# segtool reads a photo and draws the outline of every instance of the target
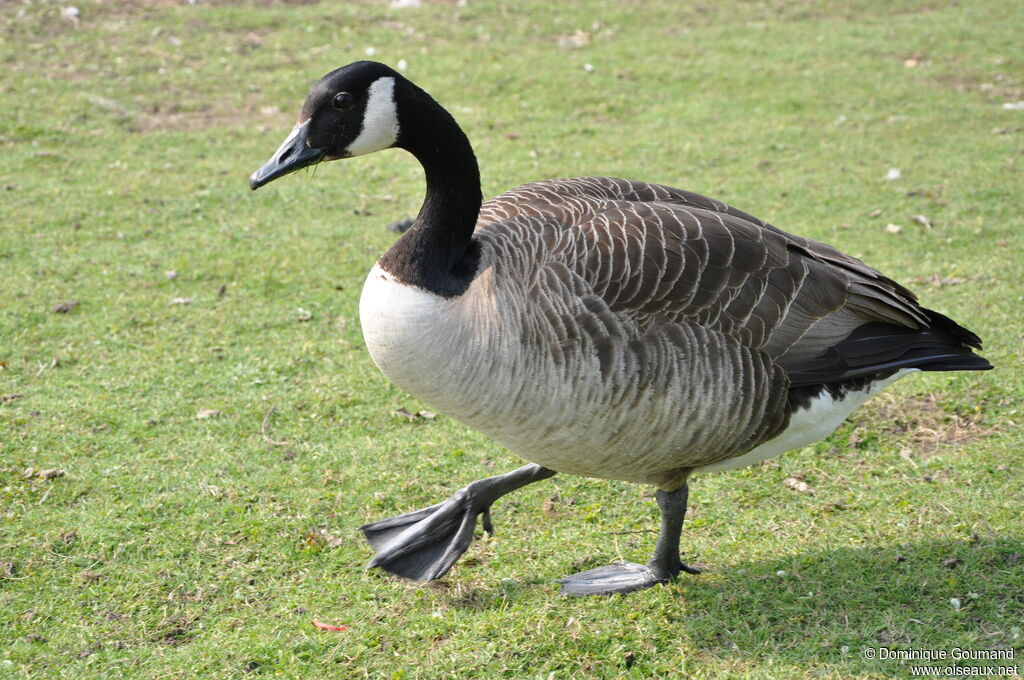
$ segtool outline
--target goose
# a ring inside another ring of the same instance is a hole
[[[668,582],[682,573],[700,573],[680,559],[680,541],[690,475],[749,465],[828,437],[865,400],[911,371],[989,370],[991,364],[971,349],[982,349],[979,337],[941,313],[922,307],[910,290],[833,246],[786,232],[715,199],[658,184],[607,177],[552,179],[524,184],[483,203],[477,160],[468,139],[452,116],[425,91],[385,64],[360,61],[327,73],[310,90],[294,128],[267,163],[248,177],[252,190],[307,166],[398,147],[412,154],[425,171],[426,195],[413,225],[377,261],[366,278],[358,309],[369,356],[388,379],[437,410],[483,433],[530,463],[510,472],[472,482],[439,504],[359,527],[376,553],[369,565],[411,580],[439,580],[470,546],[479,517],[486,532],[493,532],[490,510],[497,498],[560,473],[653,485],[662,521],[655,549],[648,563],[618,562],[562,578],[560,591],[571,596],[625,593]]]

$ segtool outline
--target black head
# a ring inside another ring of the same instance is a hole
[[[396,90],[408,81],[387,65],[362,60],[328,73],[316,83],[305,100],[296,127],[267,163],[249,177],[249,185],[254,190],[280,177],[323,160],[334,160],[370,153],[397,145],[399,134]]]

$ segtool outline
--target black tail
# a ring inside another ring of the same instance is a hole
[[[930,322],[930,327],[915,329],[875,322],[862,325],[842,341],[789,375],[792,386],[835,383],[871,375],[888,374],[904,368],[914,368],[924,371],[986,370],[994,368],[986,359],[974,353],[971,348],[981,349],[981,339],[945,315],[923,308]]]

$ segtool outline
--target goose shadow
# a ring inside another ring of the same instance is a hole
[[[706,571],[700,576],[681,575],[675,582],[647,591],[605,598],[608,606],[598,607],[567,597],[560,606],[613,618],[621,611],[626,629],[631,627],[624,618],[642,608],[658,620],[651,623],[709,657],[755,660],[784,659],[797,664],[838,666],[843,674],[868,673],[903,676],[910,670],[897,659],[880,657],[895,649],[1013,649],[1014,660],[942,662],[977,666],[1024,665],[1024,637],[1020,636],[1021,614],[1024,610],[1024,537],[1005,535],[997,537],[910,543],[880,547],[848,547],[802,552],[775,559],[716,563],[713,554],[695,563]],[[507,606],[511,602],[550,596],[555,592],[552,579],[530,578],[522,581],[472,589],[451,597],[450,604],[455,609],[478,611]]]

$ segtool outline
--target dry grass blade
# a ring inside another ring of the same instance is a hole
[[[271,407],[263,419],[261,429],[261,435],[264,441],[273,446],[286,446],[292,443],[288,440],[276,440],[270,437],[269,433],[270,421],[273,415],[276,411],[276,407]]]

